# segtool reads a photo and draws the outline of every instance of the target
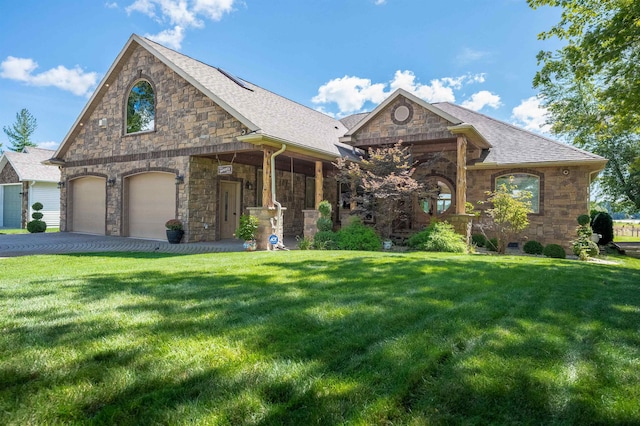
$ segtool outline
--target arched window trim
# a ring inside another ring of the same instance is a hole
[[[451,193],[451,198],[450,203],[447,209],[439,213],[438,214],[437,209],[438,199],[430,199],[426,200],[429,204],[429,210],[424,210],[424,204],[425,200],[419,200],[422,206],[421,208],[424,213],[436,216],[446,215],[450,213],[455,210],[456,192],[456,186],[449,178],[444,175],[438,173],[434,173],[429,175],[424,176],[424,181],[427,182],[431,181],[436,183],[439,181],[448,187]],[[432,207],[436,209],[436,211],[432,211]],[[435,206],[431,205],[435,202]]]
[[[153,132],[156,130],[157,106],[157,91],[154,83],[149,76],[139,73],[139,75],[133,80],[129,86],[123,101],[123,114],[124,118],[123,123],[123,135],[126,136],[136,135]],[[136,132],[127,132],[128,122],[128,104],[130,95],[135,86],[142,81],[145,81],[150,85],[153,92],[153,111],[154,113],[153,128],[145,130],[141,130]]]
[[[538,178],[538,211],[536,212],[530,213],[530,215],[544,215],[544,174],[540,172],[534,170],[528,169],[511,169],[509,170],[504,170],[492,175],[491,180],[491,188],[492,192],[496,190],[497,184],[497,180],[504,177],[509,178],[507,177],[518,175],[529,175]]]

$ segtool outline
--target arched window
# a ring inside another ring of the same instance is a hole
[[[504,183],[508,189],[510,185],[514,187],[513,191],[528,191],[532,194],[531,203],[531,208],[533,213],[540,213],[540,177],[529,173],[512,173],[498,176],[495,181],[495,187],[497,188]]]
[[[432,185],[433,189],[432,197],[422,200],[422,207],[424,212],[433,215],[439,215],[447,212],[451,208],[453,197],[453,189],[450,184],[441,179],[435,179],[428,182],[427,186],[428,190]]]
[[[151,84],[145,80],[139,80],[132,88],[129,94],[127,102],[126,129],[126,134],[154,130],[155,124],[155,95]]]

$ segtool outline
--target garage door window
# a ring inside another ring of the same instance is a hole
[[[126,132],[127,134],[154,130],[155,122],[155,95],[151,84],[145,80],[140,80],[134,85],[129,94],[127,105],[127,125]]]

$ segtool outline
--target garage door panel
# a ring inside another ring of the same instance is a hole
[[[8,228],[21,228],[22,224],[22,185],[5,185],[3,193],[3,213],[2,217],[3,221],[2,226]]]
[[[175,217],[176,201],[175,174],[151,172],[135,175],[127,179],[128,183],[128,204],[129,208],[128,235],[132,237],[158,239],[166,239],[165,224],[167,220]]]
[[[103,235],[105,234],[106,214],[106,194],[105,179],[96,177],[84,177],[71,181],[72,191],[72,205],[71,230],[75,232],[80,232]]]

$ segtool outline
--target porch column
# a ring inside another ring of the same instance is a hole
[[[350,197],[350,210],[352,211],[356,210],[357,204],[356,200],[357,190],[357,186],[355,182],[351,182],[350,187],[350,192],[351,196]]]
[[[466,153],[467,149],[467,141],[465,135],[457,135],[457,168],[456,191],[456,203],[455,214],[464,214],[465,212],[467,182],[466,173],[467,169],[466,167],[467,157]]]
[[[321,161],[316,161],[315,164],[315,208],[318,209],[320,203],[323,199],[324,195],[323,194],[323,166]]]
[[[273,200],[273,196],[271,188],[272,174],[274,171],[271,170],[271,158],[274,152],[273,149],[267,148],[263,148],[263,174],[262,207],[274,208]]]

